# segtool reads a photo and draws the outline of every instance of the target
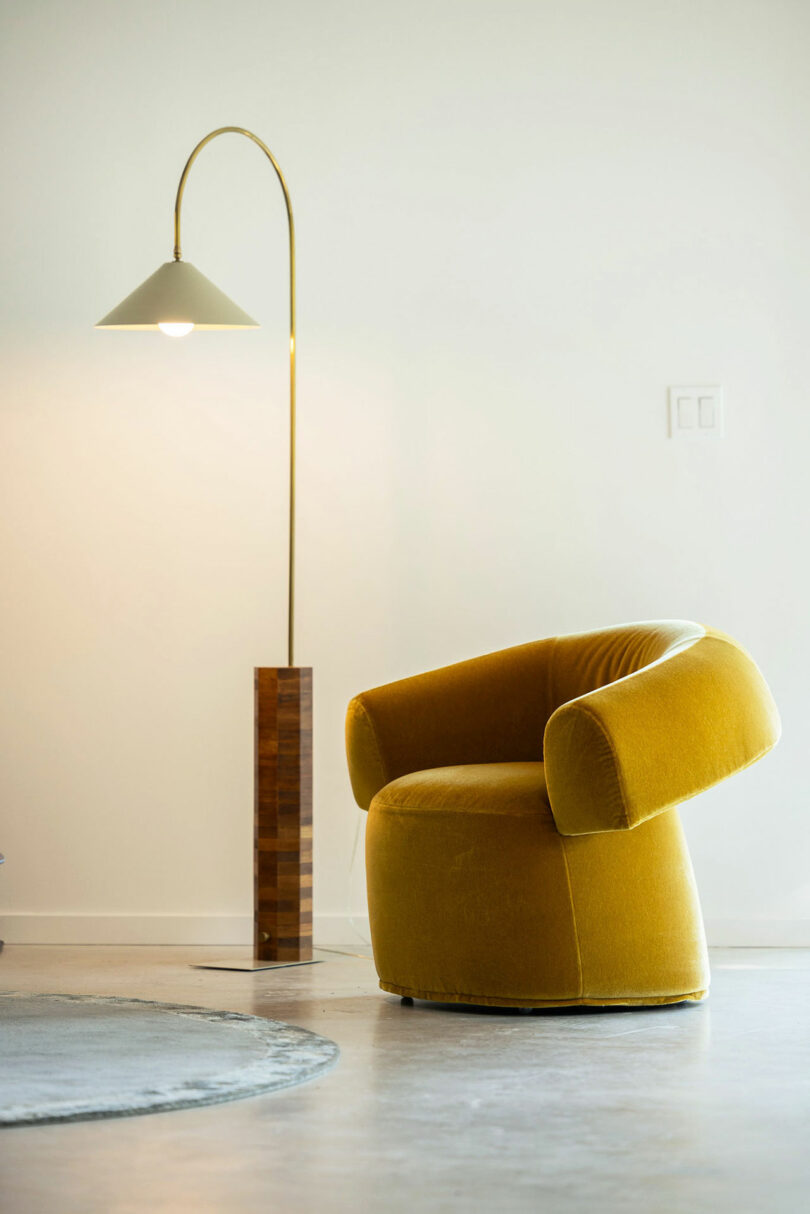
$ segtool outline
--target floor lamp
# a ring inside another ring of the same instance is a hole
[[[285,200],[289,233],[290,302],[290,422],[288,605],[288,666],[255,668],[254,887],[254,954],[252,962],[211,964],[211,968],[262,969],[283,965],[312,963],[312,668],[294,666],[295,478],[296,397],[295,296],[295,250],[293,214],[287,185],[272,152],[254,133],[239,127],[223,127],[211,132],[195,146],[181,174],[174,209],[174,261],[166,262],[95,326],[102,329],[159,330],[176,338],[197,330],[258,328],[258,324],[191,264],[182,260],[180,235],[182,199],[189,171],[201,149],[216,137],[230,132],[247,137],[263,151],[275,170]]]

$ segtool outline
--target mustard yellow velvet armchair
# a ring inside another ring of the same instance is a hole
[[[347,752],[357,804],[369,810],[366,843],[369,908],[375,962],[383,990],[420,999],[501,1006],[644,1005],[702,999],[710,983],[704,932],[691,864],[675,806],[761,758],[779,739],[779,717],[764,678],[743,648],[724,634],[687,621],[659,621],[543,640],[467,661],[368,691],[351,701],[347,721]]]

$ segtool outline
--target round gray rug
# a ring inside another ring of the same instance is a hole
[[[0,994],[0,1126],[24,1125],[164,1111],[242,1098],[298,1084],[328,1070],[340,1056],[338,1046],[330,1040],[294,1026],[249,1015],[133,999],[9,992]]]

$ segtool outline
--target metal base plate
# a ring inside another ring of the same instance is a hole
[[[246,960],[231,960],[211,961],[203,963],[192,963],[191,968],[219,969],[234,971],[244,971],[251,972],[316,964],[321,963],[323,959],[319,958],[305,961],[287,961],[275,962],[252,959]]]

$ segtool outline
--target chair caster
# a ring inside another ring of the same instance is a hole
[[[401,1006],[413,1006],[413,998],[408,996],[402,996],[401,999]]]

